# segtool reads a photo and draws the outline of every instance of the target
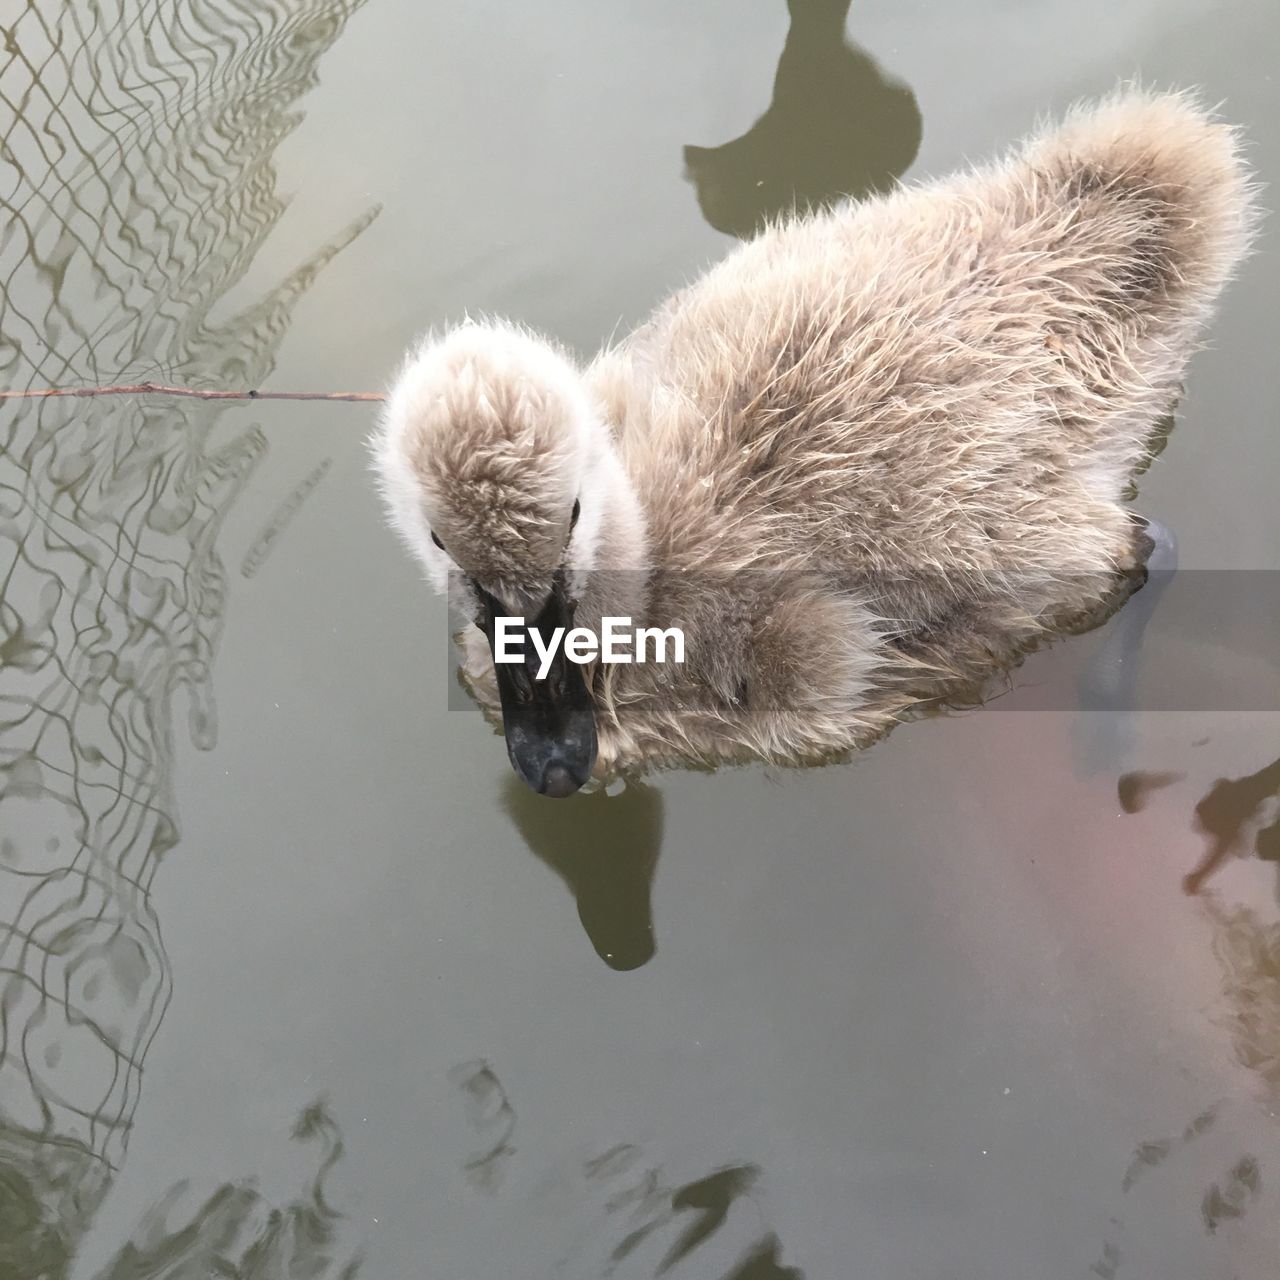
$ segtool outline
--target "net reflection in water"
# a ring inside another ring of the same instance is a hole
[[[0,1271],[31,1276],[60,1274],[127,1147],[146,1054],[171,996],[167,960],[149,889],[158,864],[178,840],[172,759],[174,695],[182,691],[191,740],[209,748],[217,733],[209,676],[225,613],[226,576],[216,545],[221,524],[267,446],[256,425],[215,447],[209,441],[225,410],[202,402],[58,401],[0,404],[0,1152],[0,1220],[7,1222]],[[296,103],[316,83],[318,62],[363,0],[101,0],[86,6],[30,0],[3,24],[0,83],[0,384],[14,388],[165,377],[202,385],[257,385],[270,374],[294,304],[320,271],[377,213],[369,210],[239,315],[219,321],[211,313],[244,276],[286,207],[277,191],[274,150],[301,119]]]

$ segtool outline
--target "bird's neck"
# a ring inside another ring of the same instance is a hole
[[[603,442],[589,481],[599,499],[599,513],[591,571],[586,575],[580,599],[579,618],[594,628],[604,616],[630,617],[638,621],[645,616],[647,601],[647,581],[650,567],[648,523],[644,507],[617,450],[610,439]]]

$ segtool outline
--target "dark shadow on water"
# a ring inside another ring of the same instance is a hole
[[[1193,826],[1205,839],[1205,848],[1197,867],[1183,879],[1184,891],[1199,896],[1212,931],[1214,955],[1223,969],[1223,1007],[1215,1018],[1230,1036],[1237,1061],[1260,1077],[1271,1097],[1280,1099],[1280,920],[1268,919],[1251,904],[1232,904],[1221,899],[1208,882],[1230,859],[1253,855],[1277,868],[1276,898],[1280,902],[1280,820],[1273,806],[1280,800],[1280,758],[1252,774],[1237,778],[1218,778],[1194,808]],[[1141,771],[1121,777],[1117,791],[1126,812],[1135,813],[1143,808],[1146,797],[1182,775]],[[1206,1193],[1205,1226],[1230,1218],[1241,1194],[1239,1177]],[[1163,1155],[1153,1145],[1146,1155]],[[1188,1142],[1199,1129],[1183,1136]]]
[[[1145,808],[1149,798],[1153,793],[1173,785],[1182,780],[1184,775],[1175,771],[1155,771],[1135,770],[1121,776],[1117,785],[1117,795],[1123,811],[1128,814],[1139,813]]]
[[[1196,867],[1184,877],[1183,888],[1189,894],[1197,894],[1226,862],[1235,857],[1248,856],[1248,842],[1252,835],[1253,853],[1259,860],[1275,864],[1280,872],[1280,817],[1266,823],[1267,802],[1280,799],[1280,758],[1254,773],[1240,778],[1219,778],[1194,807],[1193,828],[1206,838],[1205,850]],[[1173,771],[1134,770],[1119,777],[1116,792],[1123,811],[1130,814],[1141,812],[1151,795],[1182,780],[1184,774]]]
[[[718,1168],[703,1178],[674,1187],[664,1184],[659,1168],[637,1169],[633,1158],[640,1155],[637,1147],[622,1146],[586,1166],[590,1178],[619,1178],[632,1184],[628,1190],[616,1190],[607,1203],[611,1209],[641,1219],[613,1247],[603,1274],[610,1277],[618,1266],[638,1253],[642,1247],[679,1227],[679,1233],[656,1265],[655,1277],[664,1277],[725,1230],[734,1206],[742,1202],[753,1206],[756,1219],[762,1215],[752,1193],[762,1171],[755,1164],[741,1164]],[[776,1233],[767,1230],[738,1257],[731,1271],[718,1280],[804,1280],[802,1270],[782,1264],[782,1245]]]
[[[1280,796],[1280,758],[1254,774],[1238,779],[1220,778],[1195,807],[1195,827],[1207,837],[1208,845],[1200,863],[1185,879],[1184,887],[1188,893],[1196,893],[1222,864],[1230,858],[1243,852],[1247,835],[1258,819],[1266,802]],[[1262,860],[1280,862],[1280,819],[1255,832],[1255,853]]]
[[[1216,1019],[1229,1035],[1237,1061],[1260,1078],[1273,1105],[1280,1100],[1280,920],[1266,919],[1262,912],[1246,905],[1227,905],[1211,890],[1204,894],[1204,907],[1213,929],[1213,951],[1223,970],[1223,1007]]]
[[[684,148],[685,174],[694,184],[703,216],[717,231],[748,239],[770,219],[794,210],[825,207],[845,197],[860,198],[890,189],[912,163],[920,146],[923,122],[913,93],[906,85],[887,77],[872,57],[845,39],[845,21],[851,0],[788,0],[791,23],[774,81],[772,102],[748,132],[717,147],[689,145]]]
[[[318,1099],[301,1111],[290,1136],[314,1152],[311,1177],[302,1192],[281,1206],[266,1198],[251,1176],[220,1184],[198,1201],[188,1181],[176,1183],[144,1214],[129,1238],[94,1275],[94,1280],[207,1280],[208,1276],[250,1280],[355,1280],[361,1265],[361,1254],[348,1252],[341,1240],[345,1218],[327,1199],[326,1182],[345,1152],[342,1134],[324,1099]],[[77,1212],[71,1197],[56,1216],[46,1213],[39,1162],[31,1167],[34,1182],[10,1158],[0,1170],[0,1280],[53,1280],[67,1275],[77,1238],[89,1215]],[[0,1147],[7,1147],[10,1135],[0,1127]]]
[[[709,1280],[803,1280],[803,1270],[782,1263],[783,1248],[756,1193],[763,1171],[754,1162],[722,1165],[695,1179],[670,1180],[661,1160],[653,1160],[639,1143],[619,1142],[584,1159],[579,1156],[545,1170],[533,1202],[542,1216],[568,1192],[577,1226],[569,1225],[565,1238],[568,1249],[553,1273],[610,1280],[622,1267],[627,1275],[704,1276]],[[448,1077],[462,1092],[468,1122],[486,1150],[462,1161],[463,1176],[477,1192],[496,1192],[509,1164],[529,1159],[515,1147],[516,1111],[509,1092],[488,1059],[475,1059],[453,1066]]]
[[[664,1274],[689,1254],[723,1225],[735,1201],[749,1193],[759,1176],[759,1169],[751,1165],[740,1165],[721,1169],[702,1179],[678,1188],[672,1197],[672,1208],[678,1213],[689,1212],[691,1220],[668,1251],[658,1269],[658,1275]]]
[[[621,795],[609,796],[602,791],[562,801],[536,795],[511,775],[504,783],[501,803],[532,852],[562,877],[576,900],[581,923],[598,955],[614,970],[631,970],[646,964],[655,953],[651,892],[663,834],[664,813],[661,792],[649,786],[633,783]]]
[[[1253,1200],[1259,1196],[1261,1178],[1258,1159],[1247,1154],[1234,1163],[1224,1178],[1211,1184],[1202,1199],[1201,1214],[1207,1235],[1213,1235],[1222,1223],[1242,1218]]]
[[[1216,1126],[1226,1100],[1219,1100],[1192,1118],[1179,1133],[1142,1141],[1136,1147],[1120,1185],[1120,1194],[1126,1198],[1140,1180],[1163,1176],[1159,1171],[1168,1164],[1185,1164],[1187,1147],[1201,1142]],[[1254,1155],[1244,1154],[1231,1161],[1224,1175],[1213,1182],[1201,1196],[1200,1217],[1206,1234],[1213,1236],[1221,1224],[1243,1218],[1259,1195],[1262,1179],[1259,1161]],[[1088,1271],[1102,1280],[1115,1280],[1124,1266],[1127,1245],[1123,1246],[1129,1213],[1127,1209],[1109,1218],[1107,1236],[1103,1240],[1099,1256]]]
[[[783,1265],[781,1258],[781,1243],[776,1235],[769,1234],[742,1259],[735,1269],[725,1280],[804,1280],[804,1273],[798,1268]]]
[[[492,1193],[499,1189],[508,1163],[517,1151],[512,1141],[516,1126],[516,1115],[505,1089],[487,1060],[477,1059],[459,1064],[450,1073],[450,1080],[464,1093],[469,1123],[484,1143],[484,1150],[469,1158],[463,1167],[470,1183],[479,1190]]]
[[[1221,968],[1221,1003],[1211,1012],[1212,1021],[1228,1036],[1236,1061],[1256,1076],[1269,1109],[1280,1099],[1280,922],[1250,904],[1225,901],[1207,882],[1229,859],[1248,856],[1251,840],[1256,858],[1280,864],[1280,821],[1269,806],[1280,797],[1280,763],[1279,759],[1252,774],[1238,778],[1218,778],[1195,806],[1193,824],[1207,843],[1198,867],[1183,880],[1186,891],[1197,895],[1211,932],[1213,954]],[[1253,1213],[1267,1176],[1257,1156],[1247,1151],[1231,1157],[1201,1195],[1198,1216],[1208,1237]],[[1167,1135],[1139,1143],[1119,1187],[1123,1195],[1214,1129],[1223,1106],[1253,1105],[1246,1092],[1214,1103],[1191,1120],[1179,1135]],[[1148,798],[1183,776],[1174,772],[1135,771],[1119,779],[1118,794],[1125,812],[1139,813]],[[1122,1268],[1126,1214],[1113,1216],[1098,1259],[1089,1270],[1103,1280],[1115,1280]],[[1208,740],[1200,738],[1190,745],[1203,746]]]

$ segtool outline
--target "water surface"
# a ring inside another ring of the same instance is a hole
[[[475,713],[448,709],[441,611],[381,523],[362,450],[371,415],[364,405],[101,400],[3,404],[0,425],[0,1277],[568,1276],[738,1278],[1271,1277],[1280,1269],[1280,797],[1280,716],[1261,691],[1275,667],[1221,630],[1152,623],[1154,653],[1224,675],[1233,695],[1108,712],[1037,700],[1034,661],[1015,677],[1022,699],[903,728],[854,763],[805,772],[671,773],[549,812],[512,786],[501,746]],[[0,65],[0,375],[8,388],[156,378],[216,387],[376,389],[416,333],[472,310],[513,314],[588,353],[776,211],[948,170],[1008,143],[1037,117],[1138,71],[1153,83],[1198,84],[1247,130],[1262,180],[1277,176],[1276,10],[1260,3],[812,4],[411,4],[406,0],[27,0],[6,10]],[[1137,508],[1177,530],[1183,566],[1201,572],[1280,570],[1274,233],[1268,228],[1193,371],[1167,450],[1143,481]],[[1065,642],[1081,662],[1105,636]]]

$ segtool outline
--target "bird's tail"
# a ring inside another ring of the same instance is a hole
[[[1160,328],[1162,321],[1200,324],[1249,246],[1257,216],[1254,187],[1242,156],[1240,131],[1217,120],[1192,94],[1127,88],[1096,104],[1073,109],[1062,122],[1027,141],[1015,163],[1023,171],[1023,190],[1041,202],[1058,237],[1059,262],[1089,263],[1091,279],[1080,282],[1096,306]]]

